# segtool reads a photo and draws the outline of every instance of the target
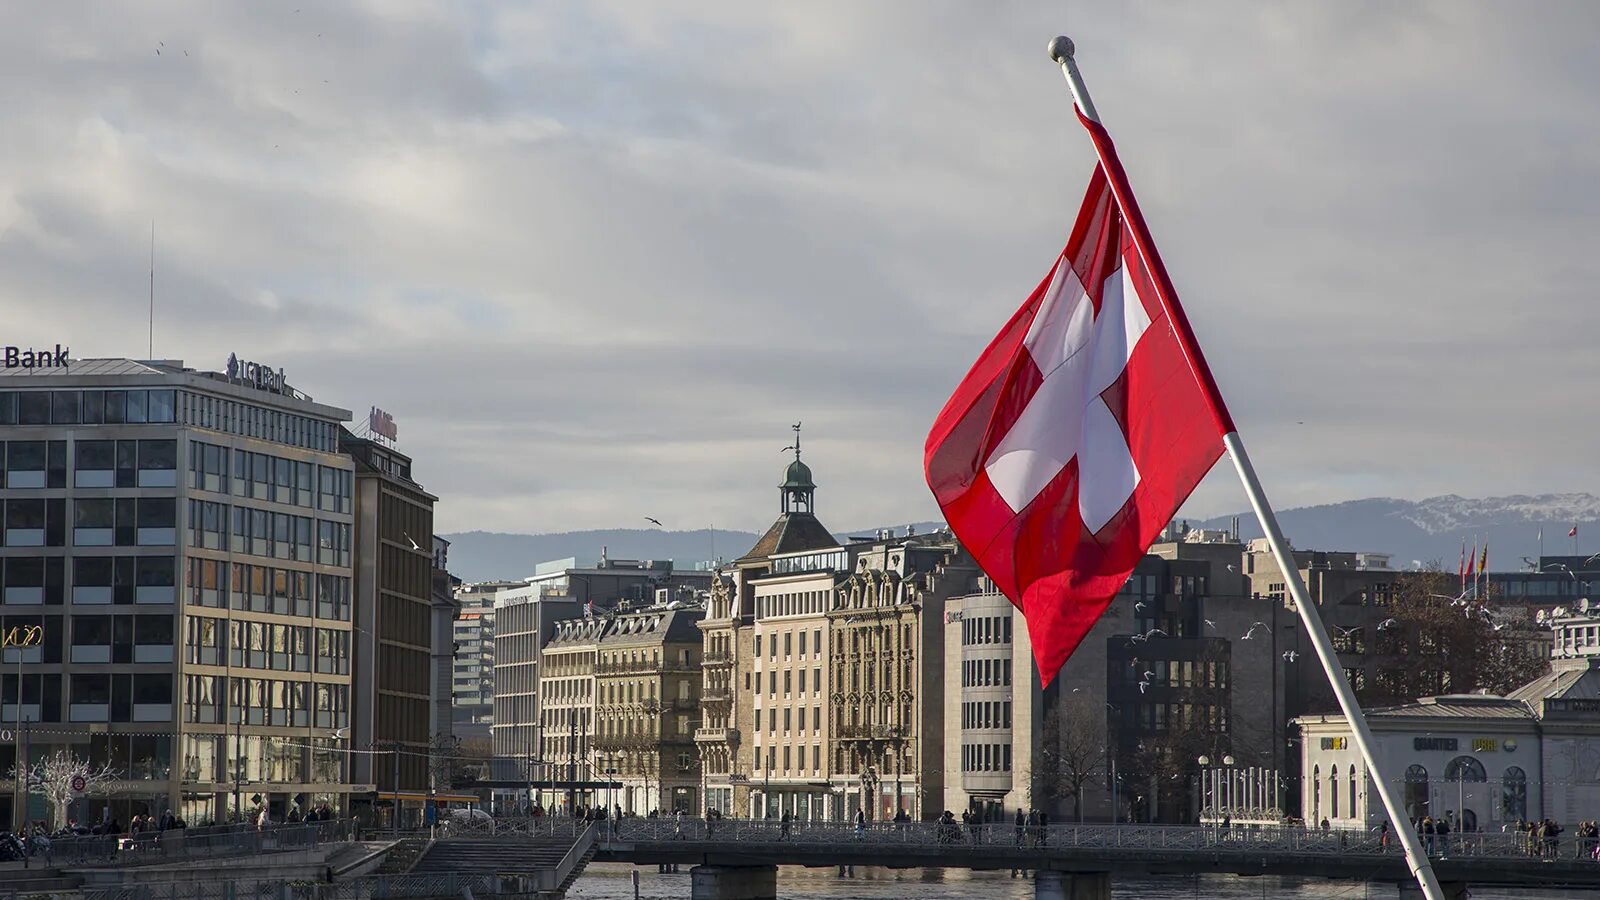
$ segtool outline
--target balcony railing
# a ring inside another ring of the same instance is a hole
[[[717,742],[734,744],[739,741],[740,733],[737,728],[721,727],[702,727],[695,730],[695,738],[696,742]]]
[[[658,673],[682,673],[699,672],[702,668],[696,663],[684,663],[680,661],[669,661],[667,662],[601,662],[596,664],[595,673],[603,675],[651,674]]]
[[[844,725],[839,729],[840,739],[851,740],[902,740],[906,737],[905,730],[899,726],[875,724],[876,725]]]

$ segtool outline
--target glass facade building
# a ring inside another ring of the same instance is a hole
[[[64,369],[0,369],[0,627],[43,626],[40,646],[6,653],[0,671],[0,718],[18,737],[0,748],[0,772],[9,772],[22,751],[33,761],[62,746],[120,773],[112,794],[78,801],[72,814],[81,821],[173,810],[192,826],[266,808],[274,819],[325,803],[342,810],[348,801],[347,754],[351,704],[352,460],[338,448],[339,427],[351,414],[313,401],[283,384],[280,391],[169,361],[74,360]],[[0,821],[12,821],[13,794],[0,798]],[[48,813],[35,796],[27,815],[43,819]]]

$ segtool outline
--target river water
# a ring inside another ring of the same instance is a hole
[[[780,899],[819,898],[830,900],[964,900],[980,896],[986,900],[1033,900],[1032,879],[1012,878],[1003,872],[974,872],[958,869],[857,869],[855,878],[839,878],[834,869],[783,868],[779,872],[778,895]],[[1281,878],[1206,875],[1197,877],[1123,878],[1113,880],[1112,897],[1130,900],[1175,900],[1179,898],[1212,898],[1216,900],[1254,900],[1258,898],[1290,898],[1294,900],[1362,900],[1366,898],[1396,899],[1398,892],[1393,884]],[[623,863],[591,864],[566,895],[574,900],[633,900],[631,873],[635,867]],[[640,866],[640,900],[681,900],[690,896],[689,866],[674,874],[658,874],[653,866]],[[1596,893],[1513,889],[1484,887],[1471,890],[1472,900],[1596,900]]]

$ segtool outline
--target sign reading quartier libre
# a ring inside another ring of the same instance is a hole
[[[8,345],[3,347],[3,366],[8,369],[23,368],[21,369],[67,368],[71,349],[58,343],[52,349],[42,348],[30,348]]]

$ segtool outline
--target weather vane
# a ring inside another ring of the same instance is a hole
[[[791,427],[795,434],[794,443],[790,446],[783,447],[780,452],[794,451],[796,460],[799,461],[801,453],[801,442],[800,435],[802,422],[797,422]]]

